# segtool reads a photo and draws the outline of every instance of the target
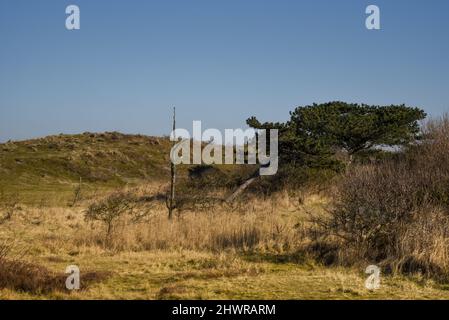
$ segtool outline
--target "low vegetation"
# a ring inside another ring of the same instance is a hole
[[[417,131],[415,123],[424,115],[417,109],[380,110],[376,107],[337,104],[331,115],[336,122],[342,121],[339,115],[344,114],[348,123],[358,123],[361,109],[370,111],[362,114],[373,122],[359,135],[368,138],[358,146],[389,141],[402,144],[394,152],[353,147],[343,152],[341,141],[349,133],[336,130],[337,126],[328,126],[319,138],[320,150],[306,158],[318,165],[295,162],[295,155],[283,159],[277,176],[258,178],[236,201],[226,202],[228,195],[252,175],[258,166],[180,166],[174,218],[167,219],[167,204],[169,175],[167,139],[111,133],[53,137],[23,142],[11,142],[0,145],[0,244],[0,298],[125,299],[243,299],[278,298],[295,299],[448,298],[449,261],[449,121],[447,117],[428,122]],[[317,142],[311,133],[307,139],[292,140],[292,130],[300,125],[297,115],[305,112],[325,120],[320,106],[312,106],[292,113],[292,121],[286,124],[261,124],[252,119],[254,126],[278,126],[284,130],[280,137],[285,145],[296,140],[294,150],[300,150],[300,143]],[[371,264],[377,264],[382,270],[381,288],[373,292],[365,288],[365,267]],[[69,265],[79,265],[81,272],[81,291],[66,291],[64,270]],[[395,126],[391,136],[380,130],[377,136],[368,133],[383,121],[391,122],[400,119],[401,126]],[[108,155],[100,159],[92,152]]]
[[[34,205],[39,204],[51,205],[76,204],[80,192],[86,198],[92,197],[104,190],[109,190],[131,184],[135,184],[146,179],[157,181],[163,180],[169,171],[169,151],[170,145],[168,139],[135,135],[126,135],[119,133],[86,133],[78,135],[65,135],[51,136],[39,139],[16,142],[11,141],[0,145],[0,181],[4,192],[10,195],[14,193],[19,195],[21,202]],[[84,189],[76,190],[80,185],[80,178]]]
[[[338,184],[335,204],[328,217],[319,219],[323,241],[337,243],[339,259],[346,263],[356,260],[372,261],[386,266],[389,270],[409,273],[420,272],[434,277],[447,279],[449,272],[448,266],[449,240],[449,119],[446,117],[440,120],[430,122],[424,130],[425,138],[420,144],[412,146],[405,151],[373,165],[358,165],[351,168]]]

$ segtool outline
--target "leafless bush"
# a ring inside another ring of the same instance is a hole
[[[136,222],[151,214],[152,210],[151,206],[142,205],[147,199],[143,197],[139,197],[136,193],[131,190],[126,191],[117,191],[109,195],[105,198],[99,201],[92,203],[85,212],[85,219],[92,221],[100,221],[106,225],[106,239],[109,240],[113,231],[114,225],[119,219],[125,215],[129,216],[132,222]]]
[[[364,259],[381,263],[386,263],[398,270],[419,271],[430,273],[443,272],[449,262],[449,234],[445,231],[449,229],[449,119],[445,117],[437,121],[432,121],[424,128],[423,142],[411,147],[407,151],[392,158],[376,164],[355,166],[351,169],[342,180],[338,188],[337,202],[328,217],[319,219],[320,236],[340,244],[340,254],[346,261]],[[438,259],[435,252],[440,252]]]
[[[63,273],[55,273],[44,267],[37,264],[31,263],[24,260],[24,254],[12,255],[12,245],[3,243],[0,246],[0,289],[7,288],[13,290],[37,294],[43,294],[55,291],[66,291],[65,283],[67,275]],[[86,272],[83,276],[83,289],[87,288],[91,283],[101,281],[108,277],[110,273],[102,272]]]

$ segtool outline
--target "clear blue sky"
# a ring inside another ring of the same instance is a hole
[[[132,0],[45,0],[38,1],[0,0],[0,141],[30,138],[61,133],[78,133],[86,131],[116,131],[156,135],[167,134],[170,129],[171,106],[177,106],[179,126],[190,129],[192,120],[203,120],[203,127],[228,128],[244,127],[246,118],[255,114],[260,120],[286,120],[290,110],[299,105],[336,100],[374,104],[405,104],[422,107],[434,117],[449,110],[449,1],[445,0],[371,0],[320,0],[308,1],[290,0],[164,0],[154,1]],[[379,5],[381,12],[381,31],[370,31],[365,28],[365,7],[370,4]],[[79,5],[81,12],[81,31],[65,30],[65,7],[70,4]]]

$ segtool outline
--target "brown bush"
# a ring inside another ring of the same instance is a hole
[[[327,218],[319,219],[319,237],[341,244],[338,255],[345,262],[364,260],[386,264],[393,270],[412,272],[417,271],[430,274],[449,274],[449,236],[449,154],[449,117],[429,122],[424,129],[423,141],[392,157],[377,164],[355,166],[349,170],[338,186],[337,202]]]
[[[68,275],[62,273],[60,274],[53,272],[42,266],[32,263],[23,260],[23,257],[11,257],[11,245],[0,244],[0,289],[7,288],[13,290],[37,294],[43,294],[55,291],[67,291],[65,282]],[[92,283],[104,280],[110,275],[105,272],[86,272],[82,277],[82,281],[83,289],[85,289]]]
[[[106,228],[106,242],[110,241],[111,234],[116,222],[125,215],[130,216],[132,221],[137,221],[151,214],[152,210],[152,206],[142,206],[142,203],[149,201],[144,197],[139,197],[136,193],[131,190],[119,190],[98,201],[91,204],[85,212],[85,219],[89,221],[99,221],[105,224]]]

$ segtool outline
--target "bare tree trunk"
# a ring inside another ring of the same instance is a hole
[[[246,188],[250,186],[250,184],[258,177],[252,177],[246,181],[241,185],[237,188],[238,189],[226,199],[226,202],[229,203],[233,202]]]
[[[227,198],[226,198],[225,202],[230,203],[232,202],[259,177],[260,177],[260,174],[258,169],[251,177],[242,184]]]
[[[353,153],[350,153],[349,155],[349,159],[347,163],[347,166],[345,167],[348,167],[352,165],[354,157]]]
[[[260,169],[257,169],[252,175],[249,179],[248,179],[242,184],[228,197],[225,200],[226,203],[230,203],[232,202],[242,193],[258,178],[260,177]],[[263,166],[265,166],[265,167],[269,166],[269,164]]]
[[[176,172],[176,167],[174,163],[173,163],[170,158],[171,168],[171,183],[170,187],[169,210],[169,214],[167,218],[172,219],[174,209],[175,205],[175,192]],[[175,131],[176,127],[176,111],[174,107],[173,109],[173,132]],[[172,144],[172,148],[174,147],[175,143],[173,140]]]

